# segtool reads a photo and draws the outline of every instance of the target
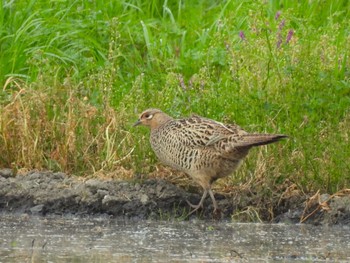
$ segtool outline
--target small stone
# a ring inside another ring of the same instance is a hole
[[[116,202],[120,200],[117,198],[117,197],[109,195],[105,195],[103,199],[102,198],[102,203],[103,205],[107,204],[111,202]]]
[[[148,195],[145,194],[141,194],[140,199],[141,202],[144,206],[147,202],[148,204],[149,199]]]
[[[45,173],[35,172],[35,171],[30,173],[29,172],[27,176],[29,180],[36,180],[41,178],[42,177],[46,176],[46,175]]]
[[[24,213],[20,215],[20,220],[23,221],[28,221],[30,218],[29,214],[25,213]]]
[[[100,197],[104,197],[110,193],[106,190],[100,189],[99,190],[98,188],[97,193]]]
[[[90,179],[85,182],[85,183],[87,186],[94,187],[98,187],[100,185],[100,181],[99,181],[95,179]]]
[[[107,184],[106,186],[105,182],[94,179],[89,179],[89,180],[85,182],[85,184],[92,193],[96,193],[97,191],[101,189],[102,190],[107,190]]]
[[[39,204],[41,205],[37,205],[31,208],[30,207],[30,212],[33,214],[37,214],[42,213],[44,206],[43,204]]]
[[[65,177],[66,177],[64,173],[60,172],[57,172],[53,174],[53,179],[60,180],[65,179]]]
[[[329,194],[322,194],[320,197],[320,199],[321,203],[329,200],[330,196]]]
[[[0,176],[4,177],[5,178],[15,177],[15,174],[14,174],[12,169],[8,168],[3,168],[5,169],[0,169]]]

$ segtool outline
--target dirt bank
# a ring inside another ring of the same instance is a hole
[[[21,213],[41,215],[54,214],[64,215],[68,214],[81,215],[98,215],[105,214],[117,217],[123,217],[137,219],[160,219],[185,218],[189,210],[186,200],[195,203],[199,201],[201,193],[190,193],[179,187],[164,180],[152,179],[141,181],[125,181],[90,179],[84,181],[80,178],[59,173],[33,171],[27,174],[15,176],[11,170],[4,169],[0,171],[0,213]],[[305,223],[320,224],[350,224],[350,201],[349,192],[341,196],[332,197],[328,195],[315,195],[311,197],[295,195],[275,201],[273,207],[273,222],[279,222],[298,223],[302,217]],[[240,197],[229,195],[231,196],[216,195],[219,206],[222,210],[221,220],[230,219],[238,211],[247,211],[247,207],[261,207],[255,211],[261,212],[258,217],[262,219],[271,221],[271,217],[266,216],[270,208],[263,209],[264,204],[256,204],[251,196],[243,196],[244,192]],[[213,219],[211,200],[207,198],[204,211],[190,216],[192,218]]]

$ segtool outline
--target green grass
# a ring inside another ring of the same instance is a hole
[[[159,1],[22,1],[5,1],[0,10],[0,80],[2,87],[0,94],[0,167],[51,169],[84,175],[97,172],[123,174],[151,172],[157,161],[148,144],[148,130],[131,128],[139,112],[150,107],[158,107],[176,117],[195,113],[221,121],[237,123],[249,131],[287,134],[291,137],[285,142],[252,151],[242,168],[231,178],[235,183],[263,177],[268,185],[281,184],[287,180],[293,182],[305,191],[321,190],[333,192],[350,186],[350,149],[349,145],[350,115],[349,53],[350,47],[350,4],[346,1]]]

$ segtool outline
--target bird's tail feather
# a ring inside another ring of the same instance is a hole
[[[287,138],[288,136],[280,134],[247,134],[242,137],[244,138],[237,143],[239,144],[234,146],[238,147],[255,146],[257,146],[264,145],[276,142],[284,138]]]

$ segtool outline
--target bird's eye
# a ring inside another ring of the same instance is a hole
[[[150,119],[154,116],[151,114],[146,114],[145,117],[146,119]]]

